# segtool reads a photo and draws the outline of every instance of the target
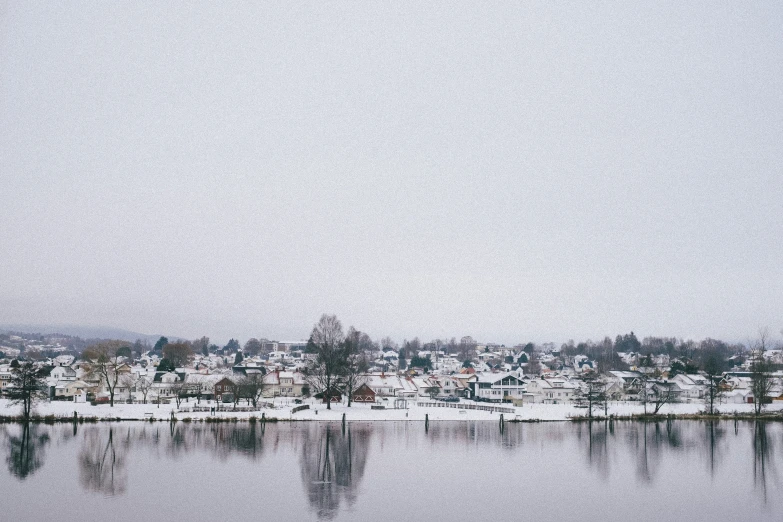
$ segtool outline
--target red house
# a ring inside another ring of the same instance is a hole
[[[321,399],[325,405],[327,402],[338,403],[342,402],[342,395],[339,390],[333,389],[330,393],[326,393],[326,391],[316,394],[314,398]]]
[[[215,400],[220,401],[224,394],[233,394],[234,392],[235,383],[233,381],[226,377],[215,383],[214,388],[214,394]]]
[[[352,394],[352,402],[361,403],[375,403],[376,398],[376,394],[365,382],[355,390]]]

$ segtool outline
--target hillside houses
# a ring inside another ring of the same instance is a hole
[[[707,377],[697,372],[701,361],[697,352],[675,350],[630,343],[622,350],[611,352],[612,343],[606,344],[611,357],[596,348],[597,343],[539,344],[516,345],[512,348],[497,344],[466,340],[474,345],[466,347],[456,343],[411,343],[402,351],[393,343],[370,343],[362,354],[364,374],[355,379],[353,389],[339,388],[344,401],[362,386],[361,403],[375,402],[386,405],[409,401],[467,400],[527,404],[567,404],[577,401],[589,380],[597,380],[610,400],[633,402],[652,400],[664,394],[680,402],[703,402],[710,387]],[[306,377],[317,361],[317,354],[308,352],[307,342],[282,342],[262,340],[245,355],[242,350],[214,349],[199,350],[185,367],[161,366],[163,351],[134,352],[122,362],[120,381],[114,391],[114,400],[120,402],[170,402],[184,400],[230,400],[243,379],[262,377],[264,398],[314,396],[320,392]],[[107,401],[110,391],[104,380],[88,370],[93,362],[60,351],[45,354],[35,353],[35,361],[47,375],[46,382],[51,400],[84,400]],[[721,403],[739,403],[753,402],[750,383],[750,365],[761,358],[772,364],[783,364],[783,351],[773,348],[757,354],[738,349],[722,352],[724,368],[733,368],[720,378]],[[0,390],[8,386],[11,377],[8,354],[15,349],[39,350],[55,346],[53,342],[6,337],[5,358],[0,360]],[[770,400],[779,399],[783,391],[777,385],[770,394]]]

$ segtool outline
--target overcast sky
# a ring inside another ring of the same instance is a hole
[[[619,333],[745,340],[766,324],[778,339],[783,325],[783,4],[772,2],[580,2],[208,3],[7,2],[0,12],[0,322],[108,325],[142,332],[227,338],[304,339],[322,312],[328,312],[377,338],[463,336],[504,343],[612,337]]]

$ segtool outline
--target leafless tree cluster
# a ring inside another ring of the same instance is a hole
[[[362,384],[362,375],[367,371],[369,364],[366,355],[367,348],[373,345],[369,337],[351,327],[347,335],[343,333],[342,325],[335,315],[324,314],[314,326],[310,338],[309,345],[316,355],[316,359],[311,367],[307,369],[307,377],[309,383],[317,394],[322,394],[327,405],[327,409],[331,409],[331,401],[343,392],[347,393],[350,406],[352,392]]]
[[[109,394],[110,406],[114,406],[114,398],[117,387],[132,386],[132,378],[129,374],[127,360],[130,355],[130,347],[122,341],[105,341],[93,345],[87,348],[83,355],[89,365],[88,374],[99,379],[105,386]]]
[[[594,408],[602,408],[606,409],[608,398],[606,392],[606,383],[594,376],[585,377],[583,387],[581,387],[576,396],[576,403],[588,408],[588,418],[592,418]]]
[[[244,399],[255,408],[257,408],[265,387],[264,376],[260,373],[251,373],[236,380],[234,388],[235,404],[240,400]]]
[[[755,342],[748,343],[751,344],[750,387],[753,398],[754,409],[755,415],[760,415],[763,411],[765,407],[771,400],[771,393],[776,386],[777,382],[773,375],[773,368],[766,358],[765,352],[771,347],[772,342],[768,328],[759,328],[758,337]]]
[[[163,357],[169,360],[175,368],[179,368],[187,366],[194,359],[194,348],[192,343],[188,341],[179,341],[181,342],[170,343],[165,345],[162,350]]]
[[[653,415],[657,415],[664,405],[679,402],[679,392],[674,384],[665,380],[660,380],[652,379],[643,372],[639,378],[639,400],[643,403],[645,416],[648,414],[648,404],[653,406]]]

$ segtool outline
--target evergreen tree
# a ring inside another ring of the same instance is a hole
[[[6,389],[6,395],[10,401],[10,404],[22,404],[22,416],[25,420],[29,419],[34,404],[45,397],[46,382],[44,378],[32,362],[26,362],[13,368],[9,385]]]
[[[153,352],[162,353],[163,348],[167,343],[168,345],[168,340],[165,336],[161,336],[154,346],[153,348]]]
[[[175,371],[175,366],[168,358],[164,358],[160,360],[160,361],[157,367],[157,371],[162,372],[171,372]]]
[[[398,367],[400,370],[404,370],[407,368],[407,364],[405,356],[405,351],[406,350],[402,349],[399,351],[398,360]]]
[[[228,354],[236,352],[240,350],[241,348],[240,344],[237,340],[232,338],[228,342],[224,347],[225,353]]]

